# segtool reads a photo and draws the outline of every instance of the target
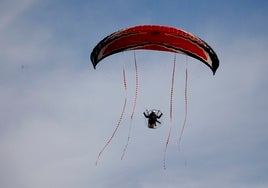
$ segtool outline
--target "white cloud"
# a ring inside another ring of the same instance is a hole
[[[267,115],[268,105],[265,99],[267,95],[267,67],[266,63],[267,39],[237,37],[237,41],[225,42],[226,37],[215,32],[212,38],[221,62],[219,70],[214,77],[208,68],[199,62],[189,59],[189,101],[188,122],[183,137],[181,151],[176,147],[184,113],[184,56],[178,56],[174,98],[174,107],[173,132],[167,155],[167,171],[162,169],[164,147],[169,127],[169,95],[173,54],[147,52],[136,52],[139,69],[140,85],[136,113],[132,126],[131,140],[124,161],[119,160],[127,137],[128,128],[135,86],[135,75],[133,67],[133,53],[127,53],[116,55],[103,61],[96,71],[92,69],[87,54],[82,54],[77,51],[91,51],[82,45],[80,49],[73,49],[79,46],[80,39],[73,45],[67,45],[70,41],[63,43],[52,42],[58,36],[51,25],[32,25],[30,21],[20,20],[20,15],[31,6],[31,1],[25,2],[23,6],[12,11],[1,20],[5,28],[13,28],[9,31],[1,28],[1,33],[5,37],[1,46],[1,67],[0,96],[1,100],[0,151],[0,187],[76,187],[109,187],[174,187],[267,187],[266,157],[267,135]],[[115,127],[123,104],[124,95],[121,63],[125,61],[128,85],[128,101],[125,117],[117,134],[102,156],[96,168],[94,164],[99,151]],[[156,130],[148,130],[142,114],[144,108],[160,108],[164,113],[164,125]],[[89,37],[87,41],[97,41]],[[67,40],[63,37],[56,41]],[[79,31],[74,37],[79,38]],[[18,20],[23,22],[17,26]],[[90,30],[86,27],[82,29]],[[20,31],[21,35],[16,35]],[[25,67],[21,68],[22,63]]]
[[[0,4],[0,31],[6,30],[12,24],[28,9],[32,7],[30,6],[36,1],[32,0],[14,0],[10,1],[6,0],[2,0]]]

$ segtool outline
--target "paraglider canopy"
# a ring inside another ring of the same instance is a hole
[[[219,60],[216,54],[210,46],[205,41],[190,33],[180,29],[166,26],[152,25],[142,25],[140,26],[136,26],[120,30],[109,35],[100,41],[95,47],[91,53],[90,58],[95,69],[98,63],[103,59],[113,54],[129,50],[152,50],[170,52],[175,53],[173,64],[170,95],[170,121],[172,121],[172,106],[173,92],[176,58],[176,53],[184,54],[199,60],[209,67],[214,75],[219,65]],[[148,120],[148,128],[157,128],[161,123],[160,119],[163,113],[159,110],[153,110],[149,111],[147,110],[143,114]],[[121,113],[113,133],[99,153],[96,163],[96,166],[102,153],[109,144],[116,133],[118,129],[124,114],[127,100],[127,96],[125,93],[125,98]],[[186,122],[187,116],[187,92],[188,74],[187,65],[186,63],[185,78],[185,113],[184,120],[180,135],[179,142],[180,143]],[[135,95],[131,117],[131,121],[132,121],[136,105],[138,90],[138,72],[135,51],[134,52],[134,59],[136,78],[136,82]],[[166,142],[164,158],[164,169],[166,168],[165,165],[167,146],[169,142],[171,134],[171,127],[170,127]],[[125,70],[123,65],[124,90],[126,94],[127,89],[126,84]],[[129,131],[128,139],[122,154],[121,159],[124,157],[129,141],[130,135]]]
[[[171,52],[185,54],[201,61],[208,66],[212,71],[214,75],[219,65],[219,60],[216,54],[210,46],[206,42],[194,35],[190,33],[180,29],[166,26],[152,25],[142,25],[128,28],[117,31],[106,37],[97,44],[93,50],[90,57],[94,68],[96,68],[96,66],[101,60],[110,55],[123,51],[140,49],[145,50],[154,50]]]

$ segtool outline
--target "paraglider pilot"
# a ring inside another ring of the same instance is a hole
[[[163,115],[161,111],[159,110],[149,110],[151,111],[146,110],[146,112],[143,112],[144,115],[147,119],[148,117],[148,128],[156,128],[157,124],[156,123],[162,124],[161,123],[158,119],[161,118],[162,114]]]

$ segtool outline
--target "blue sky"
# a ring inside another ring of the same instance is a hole
[[[210,0],[196,1],[141,1],[119,0],[108,1],[18,0],[5,0],[0,2],[0,164],[0,187],[10,188],[15,187],[41,187],[93,187],[97,188],[112,187],[133,187],[152,188],[163,187],[208,188],[212,187],[263,188],[268,186],[268,117],[268,103],[266,99],[268,94],[268,46],[267,1],[214,1]],[[127,138],[135,86],[135,75],[132,52],[128,52],[117,54],[103,60],[94,71],[89,58],[90,52],[102,38],[120,29],[138,24],[153,24],[168,25],[184,29],[196,35],[209,43],[216,52],[220,60],[220,66],[214,77],[208,67],[190,57],[188,60],[189,79],[188,102],[188,121],[183,135],[181,148],[178,150],[178,141],[184,115],[184,83],[185,57],[178,54],[173,104],[174,108],[173,123],[169,122],[169,96],[173,54],[160,52],[136,51],[139,74],[139,93],[136,111],[132,124],[131,140],[124,160],[119,160]],[[98,166],[94,166],[98,153],[114,129],[120,114],[125,94],[123,89],[122,64],[125,64],[128,88],[126,112],[121,125],[115,137],[100,159]],[[155,130],[149,130],[141,113],[148,108],[160,108],[163,112],[163,126]],[[172,136],[167,152],[167,169],[163,171],[163,158],[165,141],[170,127],[172,125]]]

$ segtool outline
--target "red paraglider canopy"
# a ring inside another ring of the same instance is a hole
[[[121,30],[118,31],[106,37],[98,43],[91,53],[91,60],[95,69],[99,61],[108,56],[122,51],[139,49],[148,50],[152,50],[165,51],[186,54],[197,59],[201,61],[211,68],[214,74],[219,66],[219,62],[218,58],[216,54],[210,46],[205,42],[199,38],[183,30],[166,26],[150,25],[143,25],[141,26],[136,26]]]

